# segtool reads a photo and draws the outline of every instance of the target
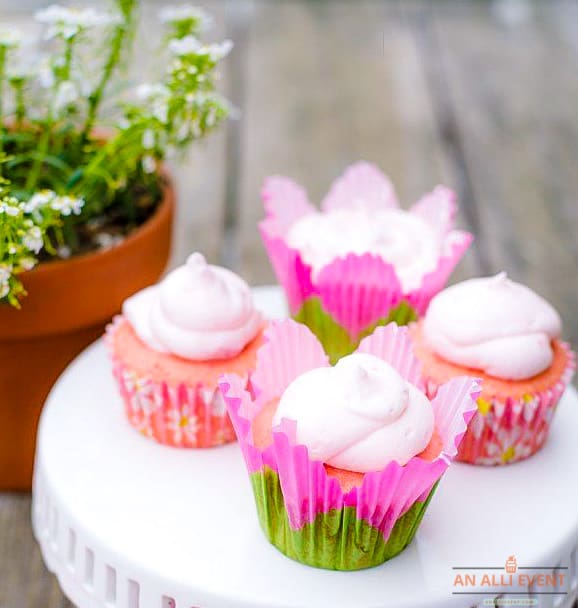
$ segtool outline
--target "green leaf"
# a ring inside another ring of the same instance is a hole
[[[69,177],[66,186],[67,189],[72,189],[82,178],[84,174],[85,168],[81,166],[76,169]]]
[[[304,302],[301,308],[293,318],[309,327],[323,346],[332,364],[336,363],[341,357],[353,353],[363,338],[372,334],[376,327],[386,325],[393,322],[403,326],[417,320],[417,314],[410,304],[403,301],[396,307],[390,310],[388,315],[367,327],[355,338],[350,336],[347,330],[336,321],[323,307],[321,301],[318,297],[311,297]]]

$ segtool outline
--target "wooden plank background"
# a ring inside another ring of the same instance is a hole
[[[242,112],[223,131],[195,149],[185,163],[175,167],[180,198],[173,265],[182,262],[191,249],[203,250],[211,261],[233,266],[255,285],[274,280],[255,226],[262,215],[259,191],[264,176],[283,172],[306,185],[314,201],[320,199],[331,181],[350,163],[361,158],[377,163],[392,177],[405,206],[439,182],[455,187],[461,202],[460,223],[476,233],[476,243],[457,271],[455,279],[507,269],[514,279],[527,283],[552,301],[563,315],[567,339],[578,345],[578,296],[576,268],[578,264],[578,4],[577,0],[525,1],[404,0],[385,2],[366,0],[212,0],[202,4],[215,14],[215,37],[230,36],[237,45],[223,72],[223,90]],[[0,494],[0,608],[64,608],[72,605],[62,596],[54,577],[45,570],[30,530],[29,496]],[[0,21],[32,28],[28,11],[50,2],[0,0]],[[143,28],[138,45],[143,58],[159,40],[154,15],[161,1],[143,2]],[[143,60],[138,69],[145,71],[151,63]]]

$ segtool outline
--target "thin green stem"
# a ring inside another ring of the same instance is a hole
[[[138,3],[136,0],[117,0],[117,4],[122,17],[122,23],[118,24],[115,28],[110,47],[110,52],[102,72],[101,77],[95,89],[89,98],[87,117],[81,133],[81,137],[80,141],[83,143],[87,141],[89,135],[92,130],[97,119],[98,111],[107,85],[112,75],[119,64],[122,56],[122,52],[126,41],[134,34],[134,19],[136,7]]]
[[[75,35],[66,40],[65,46],[64,59],[64,63],[63,76],[62,80],[69,80],[71,75],[71,71],[73,54],[73,50],[75,39]]]
[[[65,40],[64,59],[63,70],[59,77],[54,84],[52,91],[52,98],[48,101],[47,117],[43,125],[43,129],[40,141],[38,147],[38,153],[26,181],[26,190],[31,191],[35,190],[38,182],[46,154],[48,153],[49,144],[51,139],[54,122],[53,109],[55,93],[62,82],[70,79],[73,55],[73,49],[76,38],[74,36]]]
[[[36,189],[37,184],[43,164],[43,160],[47,153],[52,127],[52,120],[50,116],[44,126],[38,148],[38,153],[34,161],[32,168],[28,174],[25,187],[27,191],[31,192]]]
[[[106,142],[93,157],[91,161],[87,164],[84,171],[85,175],[89,175],[97,169],[100,164],[113,155],[111,153],[117,146],[118,138],[114,138]]]
[[[24,122],[26,110],[24,96],[24,84],[25,84],[23,79],[18,79],[11,82],[14,91],[15,101],[15,112],[16,126],[17,132],[21,130]]]
[[[98,110],[104,94],[105,89],[112,75],[120,60],[124,39],[127,32],[126,24],[122,23],[116,27],[111,44],[111,49],[99,81],[93,93],[89,96],[87,117],[81,135],[81,142],[86,142],[90,133],[93,128],[97,118]]]
[[[4,82],[5,78],[6,56],[6,47],[0,45],[0,154],[3,149],[4,115],[3,111],[4,101]]]

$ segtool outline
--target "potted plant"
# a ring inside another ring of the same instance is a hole
[[[199,40],[208,20],[204,13],[189,5],[164,8],[159,16],[167,32],[159,52],[166,53],[164,73],[157,83],[143,83],[131,91],[123,87],[122,68],[126,65],[137,21],[138,0],[118,0],[110,13],[92,8],[72,9],[53,5],[35,15],[44,30],[45,57],[34,56],[14,29],[0,30],[0,489],[20,489],[30,487],[36,425],[42,403],[55,379],[77,353],[102,333],[103,327],[129,295],[158,279],[168,259],[173,211],[173,188],[162,162],[172,150],[183,150],[227,118],[228,105],[215,91],[219,61],[230,51],[231,43],[207,44]]]

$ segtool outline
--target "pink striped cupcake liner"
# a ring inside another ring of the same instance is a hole
[[[321,341],[332,360],[353,351],[361,339],[370,333],[376,325],[383,325],[390,321],[406,324],[424,313],[430,301],[445,285],[451,273],[464,254],[473,238],[470,233],[453,229],[456,212],[455,193],[442,186],[438,186],[409,209],[434,227],[443,239],[442,253],[435,269],[424,276],[420,285],[411,291],[404,291],[393,266],[377,256],[370,254],[359,255],[353,254],[335,260],[323,268],[314,279],[311,267],[302,259],[299,252],[288,245],[286,239],[289,229],[300,218],[315,211],[303,189],[286,177],[268,177],[261,192],[267,217],[260,223],[260,230],[271,262],[279,282],[284,288],[292,315],[298,320],[308,325]],[[320,206],[323,211],[350,206],[360,199],[377,210],[399,207],[391,182],[375,166],[365,162],[360,162],[348,168],[333,185]]]
[[[112,346],[112,336],[120,321],[118,316],[107,328],[106,341],[112,362],[112,368],[124,405],[125,414],[130,424],[142,435],[165,445],[181,448],[200,448],[213,447],[235,441],[235,434],[226,409],[225,404],[218,387],[201,384],[189,385],[182,383],[175,386],[156,381],[134,370],[116,355]],[[246,387],[249,379],[243,378]]]
[[[567,343],[559,343],[566,353],[568,362],[559,380],[552,386],[545,390],[528,393],[518,397],[487,396],[483,393],[477,400],[478,410],[471,422],[458,450],[456,460],[476,465],[500,465],[509,464],[526,459],[540,450],[546,442],[557,405],[571,380],[576,366],[574,354]],[[439,388],[434,379],[428,379],[426,383],[427,393],[430,398],[435,396]]]
[[[479,392],[477,380],[469,378],[457,378],[442,386],[432,402],[436,430],[442,442],[442,451],[432,462],[415,456],[404,467],[393,461],[384,470],[365,474],[360,486],[344,491],[338,479],[328,474],[323,462],[310,460],[306,446],[296,444],[294,423],[286,420],[273,429],[272,443],[264,448],[256,446],[252,434],[252,422],[265,405],[280,397],[292,380],[309,369],[330,365],[321,345],[308,328],[291,320],[273,322],[265,334],[265,344],[258,350],[256,370],[252,378],[253,394],[246,390],[244,379],[226,373],[219,382],[243,454],[254,491],[259,521],[268,540],[289,557],[313,566],[331,569],[352,570],[375,566],[402,551],[413,538],[437,483],[452,461],[472,415],[476,410],[475,399]],[[420,364],[414,356],[406,328],[391,324],[380,328],[360,343],[359,351],[375,355],[388,362],[405,378],[420,388],[424,388]]]

